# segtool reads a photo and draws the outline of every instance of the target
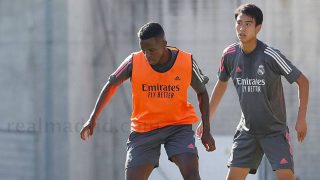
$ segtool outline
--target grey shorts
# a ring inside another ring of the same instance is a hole
[[[170,161],[172,156],[183,153],[193,153],[198,155],[197,149],[195,145],[194,131],[192,129],[192,125],[176,125],[172,126],[169,126],[144,133],[132,132],[129,136],[127,143],[127,152],[125,169],[132,167],[145,164],[152,164],[156,167],[160,166],[159,165],[159,161],[161,146],[163,144]]]
[[[273,170],[284,169],[291,169],[294,173],[294,167],[292,149],[289,131],[287,130],[286,132],[275,134],[277,135],[258,136],[254,136],[247,133],[243,131],[237,131],[234,137],[230,158],[228,162],[228,167],[237,167],[250,168],[250,174],[255,174],[258,167],[264,154],[265,154],[271,165]]]

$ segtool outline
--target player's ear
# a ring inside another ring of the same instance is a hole
[[[258,25],[256,27],[256,33],[257,35],[260,31],[262,26],[262,24]]]
[[[163,44],[165,48],[167,46],[167,42],[164,38],[163,40]]]

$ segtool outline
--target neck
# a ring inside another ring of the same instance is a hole
[[[159,64],[163,64],[169,61],[169,49],[165,48],[164,52],[159,62]]]
[[[244,53],[248,54],[250,53],[256,48],[257,44],[257,39],[253,39],[255,40],[252,40],[248,42],[242,43],[244,42],[240,42],[240,45],[242,49],[244,52]]]

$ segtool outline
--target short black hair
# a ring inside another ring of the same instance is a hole
[[[149,22],[141,27],[137,34],[140,39],[143,40],[144,40],[155,37],[160,37],[164,38],[165,34],[163,29],[161,25],[159,23],[153,22]]]
[[[242,13],[255,19],[256,23],[256,25],[258,25],[262,24],[263,20],[263,14],[260,8],[255,5],[251,3],[247,3],[249,4],[244,4],[238,7],[235,11],[235,19],[237,19],[238,15]]]

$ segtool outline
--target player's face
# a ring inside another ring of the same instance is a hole
[[[251,17],[241,13],[242,14],[239,14],[236,20],[235,27],[237,36],[240,42],[245,43],[252,42],[250,41],[256,40],[257,33],[260,31],[261,27],[261,25],[256,26],[256,24],[255,19]]]
[[[149,64],[153,65],[160,64],[160,61],[163,55],[166,48],[166,41],[162,38],[158,37],[154,37],[144,40],[140,40],[140,47],[149,63]]]

